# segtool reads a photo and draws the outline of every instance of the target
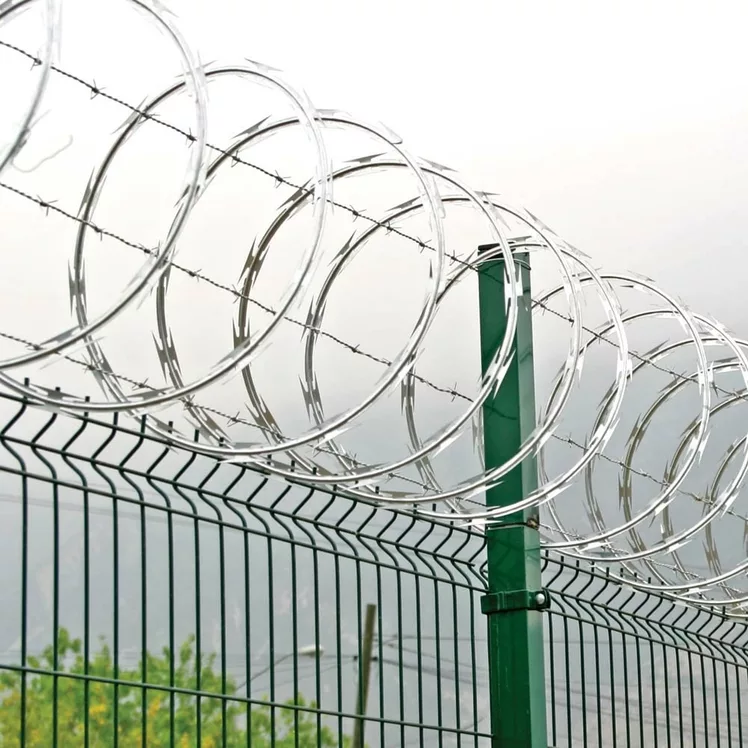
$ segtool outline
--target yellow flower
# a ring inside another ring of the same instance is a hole
[[[148,709],[148,717],[153,718],[161,707],[162,698],[156,697],[150,702]]]

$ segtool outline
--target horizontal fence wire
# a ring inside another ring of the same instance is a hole
[[[549,746],[675,747],[696,746],[728,747],[748,745],[748,713],[748,628],[744,623],[705,610],[674,603],[668,598],[627,588],[607,574],[593,570],[577,562],[545,558],[544,583],[552,590],[553,602],[546,621],[546,670],[548,689]]]
[[[146,424],[59,416],[9,397],[1,397],[0,460],[4,564],[0,744],[7,745],[192,745],[347,745],[353,732],[360,678],[365,607],[373,602],[377,612],[366,718],[366,745],[481,745],[488,732],[484,624],[478,601],[486,586],[481,572],[483,536],[265,477],[254,471],[174,447],[147,434]]]
[[[195,450],[177,449],[149,432],[146,420],[75,417],[51,413],[10,395],[0,395],[0,506],[3,576],[0,625],[0,746],[351,746],[361,694],[367,605],[376,609],[364,737],[367,746],[489,746],[490,742],[486,624],[479,605],[486,588],[484,536],[478,531],[439,523],[269,477],[240,465],[216,461]],[[743,746],[743,709],[748,707],[748,630],[743,623],[627,588],[602,572],[547,554],[543,577],[553,601],[545,621],[549,746]]]

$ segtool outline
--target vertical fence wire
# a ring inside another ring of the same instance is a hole
[[[3,574],[0,626],[0,746],[292,746],[302,748],[351,745],[363,652],[364,612],[368,603],[377,606],[364,740],[367,746],[489,746],[490,728],[486,623],[478,602],[486,590],[484,537],[478,532],[422,520],[296,484],[283,483],[241,466],[218,462],[191,450],[176,449],[148,433],[147,422],[57,416],[4,394],[0,398],[0,556]],[[545,620],[549,746],[627,747],[745,746],[743,711],[748,700],[748,631],[743,623],[625,588],[606,574],[559,557],[545,555],[543,577],[554,598]]]

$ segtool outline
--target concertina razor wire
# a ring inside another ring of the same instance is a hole
[[[689,309],[651,281],[632,274],[600,272],[578,251],[525,209],[513,207],[495,195],[471,189],[449,169],[411,155],[394,133],[339,111],[321,110],[270,68],[246,61],[232,66],[201,65],[167,10],[155,0],[128,0],[165,35],[180,58],[184,76],[132,111],[90,179],[76,217],[77,230],[69,281],[73,325],[42,343],[29,344],[25,353],[0,361],[0,383],[11,391],[47,407],[72,414],[118,412],[149,416],[148,427],[175,445],[196,449],[195,439],[154,416],[152,409],[179,401],[203,438],[197,449],[216,458],[252,465],[280,477],[328,488],[357,499],[411,509],[425,517],[484,526],[523,509],[544,506],[545,547],[597,564],[610,564],[634,587],[657,590],[684,602],[720,607],[732,615],[747,616],[748,594],[728,584],[748,571],[748,559],[723,570],[712,532],[712,521],[731,512],[748,473],[748,434],[731,445],[719,463],[699,520],[675,532],[671,519],[673,501],[706,448],[711,418],[737,401],[745,401],[748,390],[748,342],[735,337],[720,324]],[[295,185],[268,171],[266,175],[297,188],[253,243],[242,275],[233,350],[195,381],[185,381],[169,328],[166,299],[173,269],[185,270],[175,261],[179,241],[192,211],[220,168],[246,162],[238,154],[247,147],[299,127],[316,157],[316,173],[305,185]],[[323,336],[327,298],[358,252],[374,237],[394,232],[430,253],[428,286],[419,316],[398,356],[383,361],[387,368],[368,394],[338,415],[327,415],[315,373],[315,352]],[[523,251],[554,259],[564,282],[532,303],[545,311],[556,297],[567,299],[570,330],[568,351],[532,433],[510,460],[451,486],[439,479],[430,462],[469,429],[480,432],[481,407],[499,390],[511,362],[522,293],[516,256]],[[84,245],[88,235],[106,233],[95,222],[96,206],[112,163],[130,138],[147,122],[166,126],[189,138],[189,169],[166,236],[154,250],[140,247],[145,259],[118,299],[96,317],[88,314]],[[504,266],[506,332],[473,397],[461,397],[466,407],[452,422],[423,439],[416,424],[415,387],[420,380],[416,365],[426,335],[445,298],[466,274],[478,271],[484,262],[512,257]],[[621,490],[624,522],[606,527],[591,484],[595,465],[619,424],[626,387],[647,366],[675,375],[633,426],[622,465],[626,482],[638,471],[631,465],[643,434],[655,415],[689,383],[699,387],[700,411],[681,436],[664,479],[656,496],[642,510],[633,509],[629,491]],[[304,393],[310,424],[305,433],[291,437],[280,432],[252,376],[252,364],[295,302],[308,292],[311,277],[323,277],[312,297],[303,327]],[[544,448],[555,432],[591,347],[602,341],[616,347],[616,377],[602,401],[590,436],[581,444],[575,462],[555,477],[547,473]],[[335,187],[359,175],[384,172],[409,174],[418,192],[379,219],[366,218],[365,227],[352,235],[328,266],[318,262],[330,206],[353,210],[332,200]],[[154,294],[158,344],[168,385],[126,391],[101,345],[102,334],[115,317]],[[46,33],[40,52],[32,54],[2,40],[3,46],[30,57],[37,72],[29,100],[10,137],[0,144],[0,177],[12,167],[40,113],[51,74],[59,73],[120,104],[125,103],[55,66],[61,33],[59,19],[63,0],[7,0],[0,4],[0,28],[33,5],[44,8]],[[223,77],[254,80],[282,95],[297,115],[265,120],[245,129],[227,149],[207,143],[208,84]],[[270,308],[273,317],[264,328],[250,330],[248,309],[255,285],[278,231],[302,210],[312,208],[312,226],[292,283]],[[385,464],[363,464],[343,445],[341,437],[371,407],[399,387],[410,446],[408,455]],[[105,395],[98,402],[16,378],[11,370],[68,353],[74,347],[83,351],[87,367]],[[262,431],[263,441],[237,442],[193,396],[240,371],[253,423]],[[446,205],[466,206],[480,216],[496,249],[460,260],[447,251],[443,219]],[[489,508],[475,500],[525,460],[538,458],[539,487],[512,505]],[[644,357],[629,349],[626,326],[639,320],[676,320],[685,332],[683,340],[658,346]],[[333,169],[326,151],[325,133],[332,128],[367,134],[383,150]],[[557,497],[582,476],[592,530],[583,536],[566,528],[557,508]],[[194,127],[188,132],[162,121],[153,112],[167,100],[188,93],[194,110]],[[710,577],[698,576],[681,560],[678,550],[701,532],[705,536]],[[633,289],[657,300],[657,309],[627,315],[615,288]],[[584,325],[582,295],[592,288],[608,321],[594,330]],[[694,353],[696,372],[680,376],[660,363],[679,349]],[[429,243],[398,230],[397,223],[416,214],[427,217],[432,239]],[[420,476],[412,491],[388,490],[386,480],[410,465]],[[661,540],[647,545],[638,533],[643,522],[661,517]],[[736,393],[719,388],[715,378],[728,372],[739,373],[744,386]],[[508,237],[507,216],[522,225],[528,236]],[[319,463],[305,446],[334,458],[337,469]],[[706,356],[710,346],[729,353],[715,364]],[[730,396],[714,405],[715,390]],[[676,571],[674,579],[663,573],[663,567]],[[672,567],[657,559],[671,556]],[[625,537],[627,549],[613,542]]]

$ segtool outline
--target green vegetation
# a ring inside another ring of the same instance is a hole
[[[144,706],[142,695],[142,663],[133,669],[119,668],[119,679],[135,685],[119,685],[116,698],[119,748],[141,748],[145,729],[145,744],[151,748],[194,746],[197,732],[196,698],[179,692],[174,697],[173,734],[169,691],[149,689]],[[208,748],[271,747],[271,709],[264,706],[253,706],[248,721],[246,704],[226,700],[226,738],[223,733],[223,698],[202,697],[201,702],[201,747]],[[26,733],[23,745],[29,748],[47,748],[51,743],[54,677],[47,675],[29,675],[26,688]],[[57,678],[58,747],[75,748],[84,744],[85,680],[63,676]],[[114,726],[115,688],[113,684],[90,681],[88,697],[88,745],[92,748],[108,748],[114,744]],[[15,672],[0,670],[0,747],[21,748],[21,675]],[[338,745],[337,734],[324,725],[318,732],[316,716],[310,712],[298,711],[298,745],[302,748],[332,748]],[[194,637],[190,637],[179,647],[174,664],[175,687],[195,690],[197,670]],[[70,637],[67,631],[61,629],[58,642],[59,671],[74,674],[84,674],[84,661],[81,641]],[[295,748],[293,708],[276,710],[274,745],[278,748]],[[148,684],[168,686],[170,680],[171,652],[166,648],[159,657],[148,654],[146,660]],[[111,650],[103,641],[99,650],[89,660],[88,675],[100,678],[113,678],[114,670]],[[200,691],[222,694],[221,675],[214,670],[215,654],[202,658]],[[28,657],[28,665],[33,668],[53,670],[53,650],[51,646],[39,657]],[[306,703],[300,694],[297,699],[286,702],[290,708],[296,705],[315,708],[315,702]],[[236,683],[227,677],[226,694],[235,693]],[[349,748],[351,741],[345,736],[343,746]]]

